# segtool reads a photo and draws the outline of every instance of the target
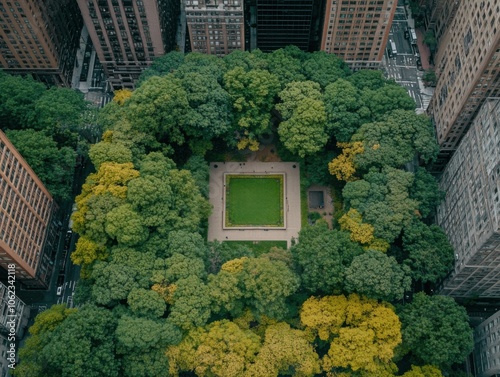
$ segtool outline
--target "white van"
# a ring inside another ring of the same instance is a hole
[[[390,42],[392,53],[394,56],[397,55],[397,51],[395,42],[391,40],[390,41]]]

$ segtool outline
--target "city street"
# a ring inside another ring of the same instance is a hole
[[[407,17],[407,11],[400,0],[397,8],[389,36],[388,46],[385,52],[382,66],[386,77],[394,80],[399,84],[407,89],[409,95],[414,99],[418,113],[423,113],[428,105],[433,91],[424,87],[422,80],[423,71],[419,70],[417,66],[420,60],[420,56],[416,41],[411,42],[412,38],[408,31],[415,26],[412,19]],[[405,37],[405,30],[408,34]],[[395,46],[395,50],[391,46]]]
[[[28,290],[22,289],[18,290],[18,295],[32,310],[31,315],[32,319],[39,313],[49,308],[54,304],[64,303],[69,307],[74,307],[73,297],[80,274],[80,266],[73,265],[70,258],[70,254],[75,248],[75,244],[77,240],[77,234],[73,232],[68,234],[69,219],[72,212],[72,205],[70,202],[65,208],[61,209],[65,214],[58,244],[58,250],[54,266],[53,274],[48,290]],[[87,176],[93,171],[93,167],[91,163],[87,162],[86,166],[81,166],[76,169],[73,190],[74,195],[79,194],[82,186]],[[58,287],[61,287],[60,294],[58,292]]]

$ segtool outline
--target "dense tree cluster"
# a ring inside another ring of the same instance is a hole
[[[77,155],[86,155],[87,142],[95,142],[96,135],[95,127],[96,110],[91,108],[83,98],[82,93],[70,89],[53,87],[48,89],[42,84],[28,77],[12,76],[0,71],[0,124],[13,144],[23,156],[57,201],[70,199],[75,164]]]
[[[75,299],[78,311],[56,306],[37,316],[15,376],[205,376],[209,377],[326,376],[363,377],[374,376],[439,377],[471,351],[471,331],[464,311],[452,299],[418,293],[412,302],[408,292],[419,283],[436,282],[451,268],[453,252],[443,232],[429,221],[442,196],[432,176],[419,165],[433,160],[437,151],[428,119],[414,114],[414,103],[404,90],[375,71],[350,72],[340,58],[320,52],[307,55],[293,46],[270,53],[237,51],[221,59],[199,54],[170,53],[160,58],[142,76],[138,90],[120,91],[98,116],[104,131],[101,141],[90,148],[89,155],[97,170],[89,176],[76,200],[78,210],[73,216],[74,228],[80,235],[72,260],[83,268]],[[204,241],[210,208],[208,201],[208,158],[216,146],[255,150],[268,133],[277,137],[281,157],[301,162],[304,182],[340,185],[345,212],[333,230],[323,220],[302,228],[298,241],[288,250],[274,248],[258,256],[248,248]]]

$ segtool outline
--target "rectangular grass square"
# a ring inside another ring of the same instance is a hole
[[[284,178],[283,174],[263,175],[231,174],[226,174],[225,179],[225,227],[284,227],[283,204],[283,184]]]

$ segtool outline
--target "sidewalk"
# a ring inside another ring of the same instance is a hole
[[[422,67],[425,70],[429,70],[427,69],[434,67],[429,64],[430,50],[428,46],[423,43],[424,37],[424,35],[421,29],[416,29],[417,39],[417,44],[420,56]]]

